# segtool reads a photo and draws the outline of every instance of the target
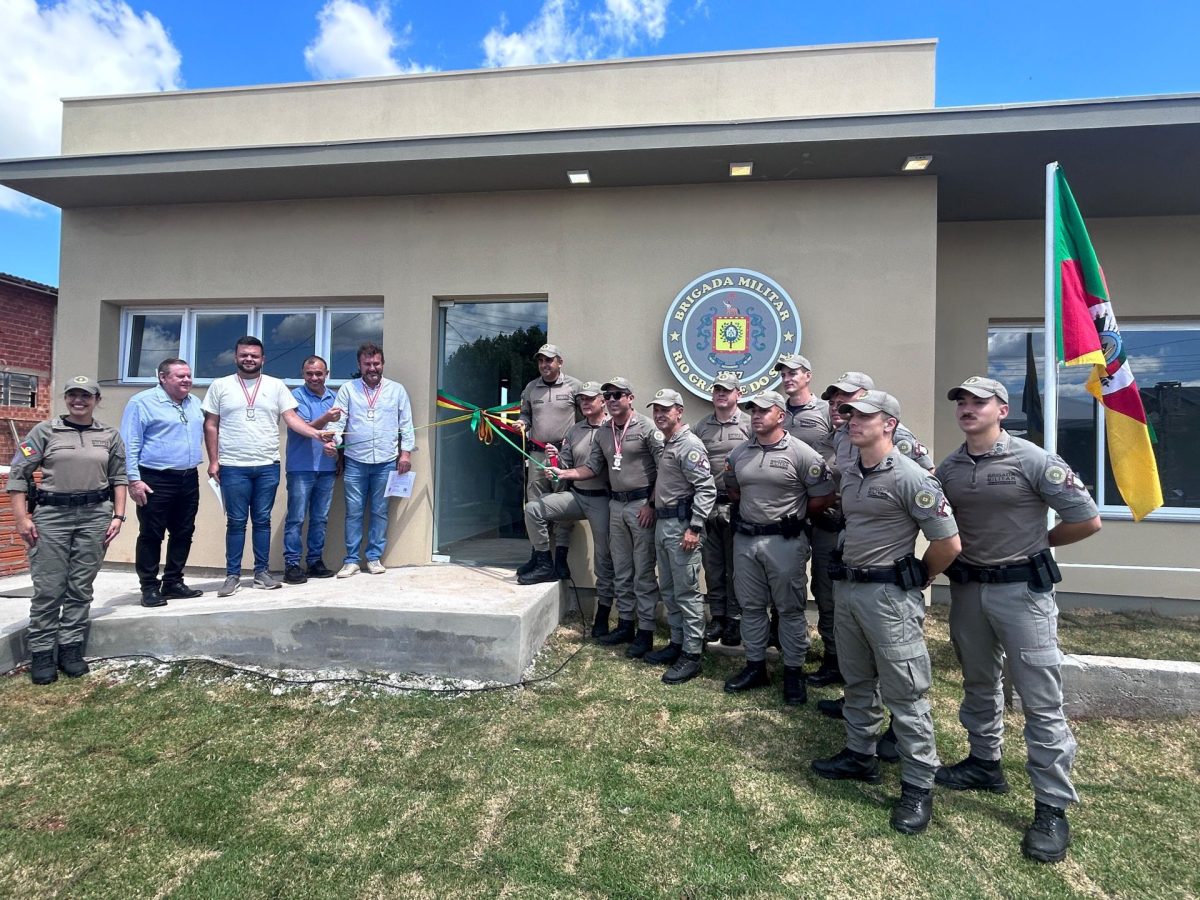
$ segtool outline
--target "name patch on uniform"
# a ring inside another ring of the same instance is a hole
[[[93,438],[91,442],[93,447],[102,447],[107,449],[109,446],[109,440],[105,438],[97,439]]]
[[[789,465],[787,459],[771,459],[768,466],[772,468],[789,469]]]
[[[868,498],[882,499],[886,500],[890,499],[890,494],[885,489],[877,487],[869,487],[867,493]]]
[[[1006,473],[996,472],[987,474],[987,484],[991,485],[996,484],[1016,484],[1018,480],[1015,473]]]

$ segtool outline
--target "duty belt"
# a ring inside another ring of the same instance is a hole
[[[782,534],[782,529],[780,525],[776,524],[759,525],[742,521],[733,522],[736,531],[742,534],[753,536],[776,535]]]
[[[947,577],[952,581],[958,583],[976,582],[983,583],[1013,583],[1030,581],[1036,574],[1032,565],[1029,561],[1013,564],[993,567],[972,565],[961,561],[955,561],[946,571]]]
[[[894,566],[878,567],[860,567],[844,566],[842,577],[830,576],[837,580],[842,580],[854,582],[873,583],[889,583],[894,584],[898,583],[896,570]]]
[[[40,505],[75,507],[92,506],[112,499],[111,489],[107,488],[101,490],[85,492],[48,492],[38,489],[37,500]]]
[[[715,503],[717,504],[730,503],[731,501],[730,496],[726,493],[718,492]]]
[[[580,488],[572,484],[569,489],[582,496],[589,497],[610,497],[610,492],[606,489],[586,489]]]
[[[608,492],[611,498],[620,502],[628,502],[650,498],[651,492],[651,487],[645,487],[626,492],[612,491]]]
[[[657,518],[661,518],[685,520],[690,520],[692,515],[692,501],[688,500],[680,500],[656,507],[656,514]]]
[[[840,517],[834,517],[822,514],[815,517],[810,517],[809,521],[813,527],[819,530],[832,533],[839,533],[844,531],[845,527],[844,519]]]

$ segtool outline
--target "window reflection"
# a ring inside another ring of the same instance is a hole
[[[191,361],[194,378],[215,378],[230,374],[234,372],[235,346],[237,339],[249,333],[249,318],[246,314],[227,313],[223,314],[198,314],[195,318],[195,359]]]
[[[156,377],[157,367],[162,359],[179,356],[183,316],[179,314],[135,314],[130,316],[128,360],[125,377]]]
[[[317,314],[305,312],[288,312],[284,313],[267,313],[263,315],[262,339],[265,346],[266,360],[264,367],[265,373],[282,379],[298,380],[302,378],[302,367],[304,360],[316,353]]]
[[[348,379],[357,372],[357,351],[360,345],[368,341],[383,346],[383,311],[336,312],[330,313],[330,379]]]

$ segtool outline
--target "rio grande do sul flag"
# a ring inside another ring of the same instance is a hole
[[[1053,278],[1055,286],[1057,360],[1064,365],[1093,365],[1087,384],[1088,391],[1104,405],[1108,455],[1119,490],[1137,522],[1162,505],[1163,499],[1144,406],[1126,356],[1124,345],[1111,304],[1104,276],[1079,210],[1062,170],[1055,167]]]

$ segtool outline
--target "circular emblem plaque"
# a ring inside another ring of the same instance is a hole
[[[665,358],[678,381],[691,393],[709,399],[714,382],[721,373],[735,374],[747,396],[775,386],[781,380],[772,369],[782,354],[799,352],[802,329],[795,304],[782,286],[765,274],[746,269],[725,267],[695,278],[678,293],[667,312],[662,336]]]

